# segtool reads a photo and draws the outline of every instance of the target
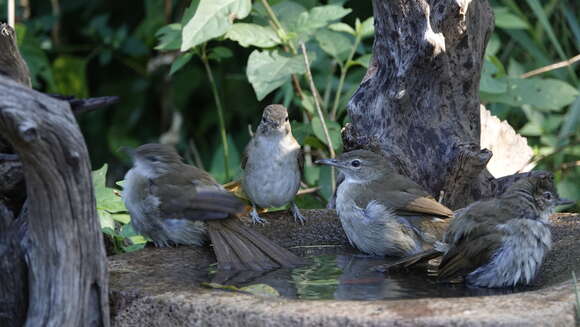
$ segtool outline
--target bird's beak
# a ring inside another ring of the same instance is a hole
[[[135,149],[132,148],[127,146],[122,146],[116,151],[124,153],[130,157],[131,159],[134,158],[135,153]]]
[[[336,159],[318,159],[320,160],[316,160],[315,163],[321,165],[327,165],[331,166],[342,167],[341,163]]]
[[[566,206],[570,205],[575,204],[575,201],[563,198],[559,198],[556,204],[558,206]]]

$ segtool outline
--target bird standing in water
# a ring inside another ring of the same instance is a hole
[[[288,251],[256,232],[245,227],[234,215],[243,212],[243,203],[225,190],[205,171],[185,164],[172,146],[158,144],[145,144],[134,150],[124,148],[133,160],[133,167],[126,173],[123,194],[123,199],[131,217],[131,222],[136,232],[150,238],[156,246],[166,246],[174,244],[180,244],[200,246],[206,241],[209,228],[209,236],[212,241],[220,269],[250,270],[264,270],[280,267],[290,267],[299,263],[300,259]]]
[[[256,206],[264,208],[282,206],[290,202],[291,206],[290,210],[295,220],[304,223],[305,218],[301,213],[294,200],[300,186],[302,163],[302,155],[300,146],[292,134],[287,111],[283,105],[268,105],[263,112],[262,119],[253,137],[245,149],[242,165],[243,172],[242,185],[244,191],[252,203],[253,209],[250,214],[254,223],[262,223],[266,221],[257,214]]]
[[[433,199],[422,187],[408,178],[397,173],[385,162],[385,158],[378,154],[365,150],[355,150],[341,155],[335,159],[321,159],[315,163],[336,166],[344,175],[344,180],[337,188],[336,209],[347,236],[353,246],[368,254],[383,256],[406,256],[414,254],[431,247],[436,241],[441,239],[453,214],[451,210]]]
[[[547,172],[520,179],[509,188],[500,197],[476,202],[463,209],[458,210],[446,233],[444,240],[437,248],[414,255],[386,268],[393,268],[397,266],[409,267],[435,258],[442,257],[437,273],[439,279],[452,281],[461,278],[471,286],[494,288],[529,284],[535,277],[543,261],[551,246],[551,233],[549,227],[549,217],[555,210],[556,206],[570,204],[574,202],[559,197],[554,186],[552,173]],[[385,270],[385,266],[378,269]]]

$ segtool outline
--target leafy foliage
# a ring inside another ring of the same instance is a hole
[[[248,125],[256,125],[265,104],[282,103],[290,108],[293,132],[306,151],[305,182],[310,186],[320,186],[320,191],[297,198],[300,207],[322,207],[330,195],[330,170],[312,164],[313,157],[329,156],[328,148],[315,107],[313,95],[304,76],[304,66],[298,44],[304,42],[309,53],[313,77],[334,148],[341,151],[340,128],[346,121],[346,103],[359,84],[369,64],[373,31],[372,7],[367,1],[315,0],[204,0],[182,1],[143,0],[141,6],[128,6],[125,2],[60,0],[60,15],[55,14],[50,1],[31,0],[31,17],[26,18],[24,7],[18,6],[16,28],[20,49],[30,68],[34,87],[40,90],[82,96],[121,95],[121,103],[110,110],[85,114],[79,121],[89,147],[94,168],[110,162],[109,178],[116,181],[123,176],[122,159],[116,150],[122,145],[132,146],[155,141],[175,123],[175,111],[184,118],[175,135],[176,145],[187,160],[207,169],[222,183],[235,179],[239,171],[240,155],[249,138]],[[497,26],[488,44],[481,80],[481,100],[491,110],[527,137],[536,154],[534,159],[538,167],[556,172],[559,190],[566,197],[580,201],[580,109],[578,64],[523,78],[524,73],[573,57],[580,51],[580,27],[578,21],[578,4],[572,1],[492,0]],[[99,170],[99,197],[99,211],[104,230],[116,239],[119,250],[130,246],[134,234],[120,208],[106,201],[123,205],[112,189],[105,188],[104,171]],[[218,113],[216,99],[223,103],[223,110]]]
[[[136,233],[130,225],[130,217],[120,196],[116,190],[106,187],[106,173],[108,168],[106,165],[93,172],[92,176],[96,201],[96,205],[103,232],[112,239],[116,253],[123,252],[128,252],[140,249],[144,247],[147,241],[146,239]]]

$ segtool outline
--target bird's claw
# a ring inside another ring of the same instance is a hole
[[[291,212],[294,218],[295,222],[298,222],[304,225],[306,218],[301,214],[299,209],[295,203],[293,202],[292,201],[291,208]]]
[[[256,209],[254,207],[250,213],[250,217],[252,221],[253,224],[260,224],[264,225],[267,221],[259,216]]]

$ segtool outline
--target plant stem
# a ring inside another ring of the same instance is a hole
[[[206,43],[202,47],[201,59],[205,67],[212,90],[212,91],[217,108],[221,135],[224,153],[224,161],[225,177],[228,182],[230,178],[228,159],[229,157],[228,144],[226,130],[224,119],[223,110],[219,96],[218,90],[216,85],[206,52]]]
[[[292,43],[287,41],[286,38],[286,32],[267,0],[262,0],[262,4],[263,4],[267,12],[275,27],[278,31],[278,34],[282,36],[282,42],[287,45],[290,49],[292,54],[294,55],[298,54],[296,49]]]
[[[350,68],[350,64],[349,64],[352,60],[355,54],[361,39],[360,35],[356,35],[355,42],[348,57],[344,64],[340,64],[341,76],[340,74],[339,84],[336,92],[333,106],[330,117],[331,120],[335,121],[340,100],[343,86],[344,86],[344,81],[349,68]]]
[[[317,111],[318,116],[321,121],[321,123],[327,143],[329,152],[331,158],[335,158],[335,154],[332,142],[325,120],[320,104],[319,97],[313,96],[314,100]],[[300,45],[303,55],[305,63],[307,80],[309,81],[310,88],[313,95],[317,94],[309,64],[306,48],[303,42],[301,42]],[[334,174],[334,170],[331,166],[331,189],[333,193],[336,187],[336,182]]]

